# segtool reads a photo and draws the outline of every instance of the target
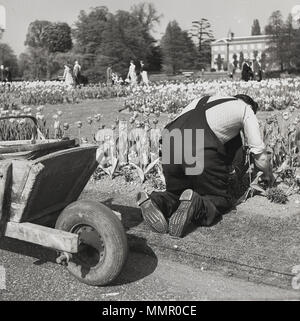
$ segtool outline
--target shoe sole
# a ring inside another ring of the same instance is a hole
[[[164,216],[159,209],[155,206],[151,200],[146,194],[147,193],[142,193],[142,195],[138,203],[141,209],[143,218],[146,224],[152,231],[157,232],[161,234],[166,234],[168,231],[168,224]]]
[[[172,216],[169,223],[169,234],[174,237],[183,237],[183,233],[185,228],[187,227],[190,222],[188,218],[190,217],[189,212],[192,203],[193,191],[191,190],[188,190],[184,191],[180,198],[181,203],[176,211]]]

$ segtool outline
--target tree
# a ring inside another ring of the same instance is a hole
[[[291,14],[289,14],[286,21],[284,25],[283,45],[284,53],[283,51],[284,68],[288,70],[296,69],[300,69],[300,35],[299,22],[298,20],[297,25],[298,26],[294,27],[294,20]]]
[[[142,60],[147,64],[152,57],[152,55],[157,53],[154,49],[156,45],[156,41],[151,34],[153,26],[158,22],[160,17],[152,4],[142,3],[132,7],[130,12],[122,10],[117,11],[115,14],[110,13],[106,7],[100,7],[94,8],[88,13],[81,11],[74,28],[73,33],[75,40],[74,51],[85,56],[89,54],[90,59],[86,72],[90,79],[96,80],[104,80],[107,67],[111,65],[114,71],[126,77],[130,60],[133,59],[137,61]]]
[[[45,50],[41,48],[38,48],[28,47],[26,51],[20,55],[19,60],[19,65],[21,74],[22,72],[22,77],[27,80],[42,80],[46,78],[47,74],[47,64],[48,56]]]
[[[143,2],[138,4],[131,7],[131,13],[139,22],[142,28],[143,36],[147,44],[148,48],[148,53],[145,61],[148,66],[149,70],[155,70],[159,71],[161,68],[161,62],[162,60],[160,47],[156,45],[156,41],[151,34],[152,30],[154,29],[156,25],[160,23],[161,16],[163,15],[159,15],[156,9],[152,3]]]
[[[27,47],[27,52],[22,56],[21,67],[22,65],[23,74],[26,74],[26,78],[37,79],[51,78],[52,74],[56,69],[57,67],[54,61],[55,53],[69,51],[72,47],[71,29],[67,23],[52,23],[48,21],[44,21],[36,20],[29,25],[25,43]],[[34,66],[25,66],[25,61],[29,64],[34,64]]]
[[[137,18],[141,25],[149,32],[154,28],[155,24],[159,23],[162,16],[158,14],[156,9],[152,3],[149,3],[143,2],[136,5],[133,5],[131,8],[132,15]]]
[[[71,29],[69,25],[66,23],[52,23],[54,24],[50,24],[45,27],[43,32],[41,35],[41,40],[43,44],[43,47],[47,49],[49,53],[61,52],[65,52],[69,51],[72,47]]]
[[[34,48],[43,48],[44,46],[43,37],[43,33],[46,27],[52,24],[51,23],[50,21],[40,20],[35,20],[34,22],[30,23],[27,33],[25,42],[25,46],[31,47]]]
[[[198,59],[199,67],[200,69],[205,68],[210,65],[211,61],[211,42],[214,41],[213,33],[211,29],[211,25],[209,21],[207,19],[203,18],[201,20],[193,22],[193,28],[191,32],[191,35],[197,39],[198,45],[198,50],[199,54]]]
[[[138,61],[141,60],[146,60],[147,56],[151,54],[151,47],[145,38],[141,24],[133,15],[126,11],[119,10],[110,20],[102,34],[103,41],[98,47],[96,53],[94,70],[100,75],[105,75],[105,71],[109,64],[112,66],[113,70],[124,76],[127,74],[129,63],[131,59]]]
[[[258,19],[254,19],[253,24],[251,30],[251,35],[253,36],[257,35],[261,35],[261,30],[260,26],[259,21]]]
[[[4,65],[5,67],[9,67],[12,74],[14,76],[18,75],[18,61],[16,56],[14,52],[11,47],[7,44],[3,43],[0,43],[0,65]]]
[[[195,58],[197,54],[196,48],[193,42],[188,35],[188,32],[183,31],[179,26],[176,20],[170,22],[167,26],[166,31],[161,41],[161,45],[163,56],[163,65],[165,70],[170,73],[175,74],[181,69],[188,68],[195,68]]]
[[[82,10],[79,15],[78,19],[73,30],[73,35],[76,41],[76,50],[83,54],[87,53],[91,54],[95,54],[99,46],[102,42],[102,34],[106,27],[108,22],[112,15],[109,10],[104,6],[94,8],[88,13]]]
[[[266,27],[266,31],[270,36],[269,47],[267,51],[268,55],[268,63],[274,66],[279,66],[281,71],[294,69],[300,67],[300,32],[299,27],[294,29],[293,22],[293,18],[291,14],[289,14],[285,22],[284,22],[280,11],[274,11],[269,19],[269,23]]]
[[[265,33],[270,36],[268,52],[269,60],[270,63],[278,63],[282,72],[284,70],[285,56],[284,49],[285,43],[285,28],[283,18],[281,12],[278,10],[272,13],[269,19],[269,23],[265,28]]]
[[[158,44],[157,46],[153,46],[151,49],[151,53],[148,55],[147,60],[148,64],[147,67],[149,71],[161,71],[162,63],[162,50],[160,46]]]

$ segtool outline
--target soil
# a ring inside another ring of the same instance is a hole
[[[191,226],[186,236],[181,239],[175,239],[167,235],[152,233],[147,226],[143,223],[140,210],[135,203],[135,197],[138,191],[144,188],[149,191],[154,189],[149,183],[141,184],[136,177],[132,182],[127,183],[122,175],[111,180],[107,175],[99,180],[92,179],[86,187],[81,197],[100,201],[115,211],[121,213],[122,220],[133,248],[143,251],[149,247],[157,253],[161,252],[163,256],[185,263],[194,265],[209,270],[221,270],[227,273],[249,279],[286,288],[290,287],[293,267],[300,264],[300,195],[293,195],[287,204],[283,205],[272,203],[264,197],[256,196],[240,205],[234,210],[223,216],[222,220],[213,226],[209,227],[199,227]]]

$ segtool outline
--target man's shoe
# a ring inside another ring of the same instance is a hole
[[[168,224],[163,214],[145,192],[139,192],[137,196],[137,204],[140,206],[142,213],[143,218],[145,222],[153,231],[164,234],[168,232]]]
[[[181,202],[178,208],[171,217],[169,223],[169,234],[172,236],[179,237],[183,237],[183,234],[186,228],[191,222],[195,210],[193,202],[194,196],[194,191],[189,189],[184,191],[181,195],[179,200],[181,201]]]

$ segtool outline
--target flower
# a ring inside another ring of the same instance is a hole
[[[37,113],[36,115],[36,119],[39,120],[44,120],[45,116],[43,114]]]
[[[94,116],[95,120],[98,122],[101,120],[102,116],[101,114],[97,114],[95,115]]]
[[[38,112],[42,112],[44,108],[44,106],[38,106],[37,109]]]
[[[83,125],[81,121],[78,121],[75,123],[78,128],[82,128]]]

